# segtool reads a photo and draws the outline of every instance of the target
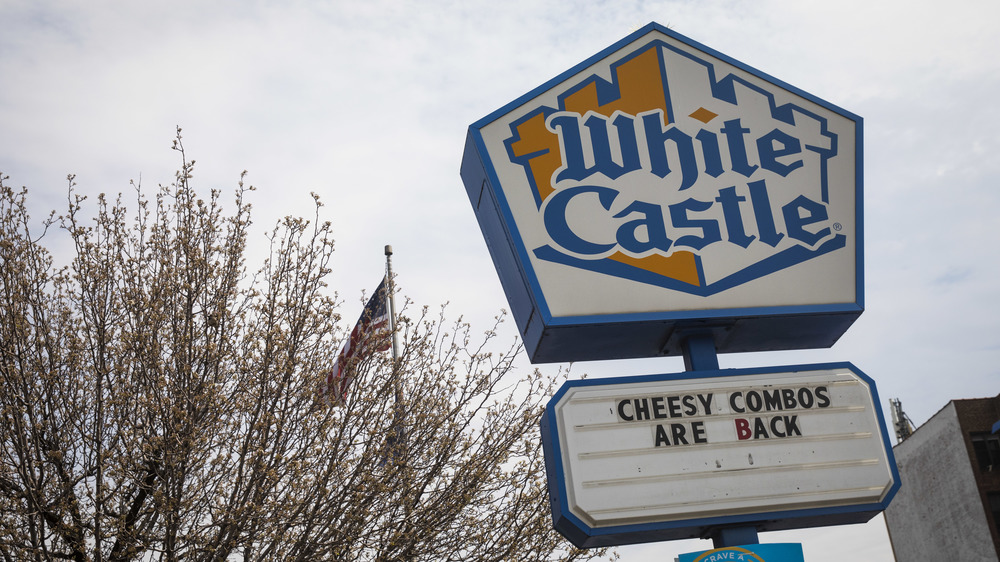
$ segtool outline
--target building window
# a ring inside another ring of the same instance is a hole
[[[987,495],[992,513],[995,528],[1000,535],[1000,492],[994,492]]]
[[[1000,472],[1000,435],[983,432],[970,434],[975,454],[979,467],[982,472]]]

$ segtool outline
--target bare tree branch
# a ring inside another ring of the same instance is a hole
[[[401,354],[396,382],[392,362],[384,353],[369,353],[351,366],[354,379],[344,406],[329,407],[316,392],[350,326],[340,325],[339,303],[328,285],[333,247],[332,226],[316,217],[283,219],[269,235],[270,253],[253,274],[246,263],[252,211],[241,175],[231,212],[226,212],[218,190],[201,196],[192,187],[194,161],[187,158],[179,132],[175,143],[182,165],[172,185],[159,187],[151,198],[136,184],[134,203],[98,196],[93,203],[78,195],[71,175],[67,211],[42,222],[42,235],[34,234],[26,208],[27,190],[13,190],[0,180],[0,369],[0,560],[148,561],[333,560],[346,562],[594,559],[614,553],[575,550],[552,530],[536,423],[559,378],[514,370],[519,345],[498,345],[496,325],[478,339],[469,325],[407,302],[397,314]],[[72,242],[72,260],[57,269],[43,243],[50,225],[59,225]],[[394,386],[403,388],[403,417],[396,409]]]

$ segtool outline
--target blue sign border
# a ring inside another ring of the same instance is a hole
[[[534,363],[680,355],[682,338],[691,330],[712,331],[718,353],[831,347],[864,311],[863,198],[863,119],[854,114],[653,22],[476,122],[469,127],[461,168],[461,175],[530,359]],[[854,303],[783,306],[562,317],[552,316],[494,168],[488,158],[481,130],[495,120],[652,31],[657,31],[851,120],[856,124],[855,152],[856,270]]]
[[[540,426],[554,527],[578,547],[588,548],[691,538],[704,538],[715,528],[730,526],[755,526],[759,532],[847,524],[864,523],[886,509],[900,487],[900,479],[875,383],[872,379],[848,361],[820,364],[685,372],[669,374],[640,375],[567,381],[551,398],[541,419]],[[832,507],[781,511],[710,517],[678,521],[592,528],[570,512],[567,497],[567,487],[558,434],[558,421],[553,408],[571,388],[597,386],[761,374],[842,369],[846,368],[866,382],[870,390],[883,444],[885,448],[894,483],[892,487],[881,502]]]

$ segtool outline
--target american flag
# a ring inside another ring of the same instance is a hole
[[[334,366],[327,374],[323,393],[328,401],[335,405],[342,405],[346,400],[348,390],[354,378],[355,365],[372,353],[386,351],[391,347],[391,335],[389,329],[388,297],[386,289],[387,281],[384,277],[371,299],[367,303],[349,337],[343,344]]]

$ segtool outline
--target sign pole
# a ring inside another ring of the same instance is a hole
[[[693,333],[687,336],[682,339],[682,349],[685,367],[686,371],[718,370],[719,366],[713,334],[709,333]]]
[[[682,339],[682,349],[685,367],[686,371],[696,371],[719,370],[718,358],[713,336],[710,332],[692,333]],[[759,544],[758,532],[755,526],[748,525],[746,526],[726,527],[713,529],[710,534],[713,541],[714,548],[720,548],[751,544]]]
[[[713,545],[715,549],[742,545],[759,544],[758,532],[755,526],[746,526],[744,527],[731,527],[714,530],[712,534]]]

